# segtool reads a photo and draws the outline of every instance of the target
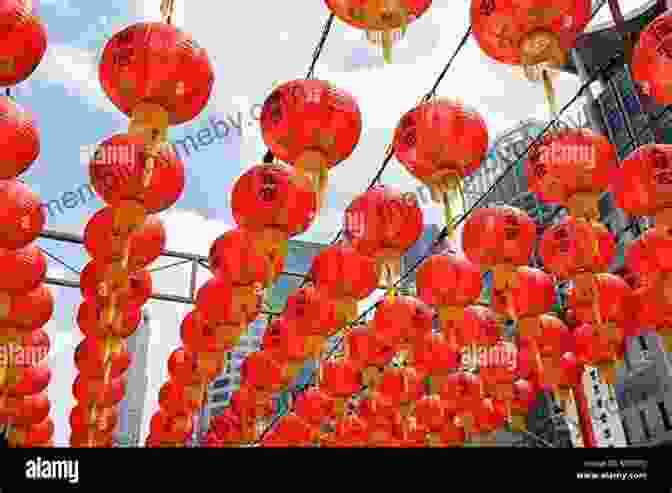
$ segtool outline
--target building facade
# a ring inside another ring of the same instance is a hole
[[[127,388],[124,398],[119,405],[119,419],[115,436],[117,447],[139,447],[141,442],[141,427],[143,420],[148,381],[148,355],[151,330],[150,316],[148,310],[144,308],[142,314],[141,324],[134,334],[127,340],[128,350],[132,357],[132,362],[127,374]]]

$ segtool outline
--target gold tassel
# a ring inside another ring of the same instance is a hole
[[[546,68],[542,68],[542,76],[545,96],[547,101],[552,119],[558,119],[559,115],[554,88],[548,71]]]

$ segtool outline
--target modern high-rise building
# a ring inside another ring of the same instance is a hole
[[[261,317],[250,325],[248,332],[241,338],[238,346],[232,351],[228,353],[226,365],[221,375],[211,383],[208,389],[207,403],[201,412],[199,423],[199,430],[202,435],[206,434],[209,428],[209,423],[211,418],[222,414],[230,402],[231,395],[240,387],[240,368],[247,355],[260,349],[262,340],[267,324],[267,317]],[[288,254],[285,260],[284,270],[288,273],[280,276],[276,283],[267,293],[265,301],[270,311],[281,312],[284,308],[288,296],[300,286],[304,275],[309,272],[312,262],[324,245],[315,243],[292,240],[289,244]],[[306,367],[294,385],[302,385],[309,376],[316,362],[307,362]]]
[[[116,442],[118,447],[138,447],[141,440],[141,433],[148,381],[148,355],[151,325],[149,312],[143,308],[141,324],[135,333],[127,340],[128,350],[132,357],[132,362],[127,374],[127,386],[125,396],[119,405],[119,419],[116,432]]]

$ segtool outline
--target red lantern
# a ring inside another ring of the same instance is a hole
[[[46,275],[47,265],[46,259],[37,245],[32,244],[16,250],[0,248],[0,271],[12,274],[0,277],[0,291],[18,293],[30,291],[37,288],[43,281]]]
[[[235,285],[248,285],[256,283],[266,286],[282,272],[284,262],[284,258],[278,256],[275,260],[275,264],[271,264],[269,258],[261,251],[256,248],[254,235],[242,228],[237,228],[228,231],[215,240],[210,248],[209,261],[210,268],[215,276],[228,280]]]
[[[428,334],[422,341],[418,341],[413,356],[413,364],[420,372],[431,376],[434,389],[437,392],[445,378],[459,367],[461,362],[461,348],[450,341],[441,334]]]
[[[103,408],[115,406],[124,398],[126,383],[124,377],[113,379],[105,385],[103,378],[89,378],[81,374],[76,377],[73,387],[73,395],[80,405],[85,405],[96,404],[99,408]]]
[[[393,146],[396,157],[412,175],[430,187],[433,200],[443,203],[448,207],[452,199],[451,194],[458,192],[461,186],[460,181],[478,168],[485,158],[488,150],[488,134],[485,122],[478,112],[460,102],[449,99],[439,99],[420,104],[402,117],[396,129]],[[450,142],[459,142],[461,145],[449,145]]]
[[[291,81],[281,85],[272,92],[264,103],[261,114],[262,135],[265,143],[276,158],[282,161],[293,165],[312,180],[313,189],[321,196],[326,188],[328,170],[349,157],[360,139],[362,128],[362,122],[360,110],[355,100],[349,93],[333,86],[329,82],[311,79]]]
[[[339,322],[344,323],[352,321],[356,318],[358,301],[367,298],[378,287],[379,273],[375,260],[359,253],[351,246],[341,243],[324,248],[313,260],[309,276],[318,288],[334,299],[337,303]]]
[[[18,344],[14,346],[8,346],[9,350],[13,353],[9,356],[14,367],[26,367],[37,366],[45,360],[49,354],[51,346],[49,337],[45,331],[40,328],[32,332],[23,334]]]
[[[616,248],[614,238],[605,227],[596,223],[590,223],[568,216],[563,219],[559,224],[549,227],[544,233],[540,242],[539,251],[546,268],[561,279],[575,279],[581,273],[596,273],[608,271],[610,265],[614,257]]]
[[[160,390],[158,399],[159,405],[163,411],[169,415],[192,414],[200,408],[201,401],[200,388],[197,386],[184,386],[174,381],[170,380],[163,385]]]
[[[403,415],[409,415],[413,410],[414,402],[421,398],[425,390],[424,374],[411,367],[403,367],[401,368],[387,368],[382,375],[380,383],[377,387],[378,391],[387,398],[391,400],[400,410]]]
[[[134,111],[141,103],[148,102],[158,106],[167,113],[167,118],[171,126],[187,122],[199,115],[209,99],[214,81],[213,70],[205,49],[201,47],[188,35],[175,26],[164,23],[153,22],[134,24],[117,33],[107,42],[100,62],[99,75],[101,86],[108,97],[117,108],[129,117],[134,116]]]
[[[193,430],[193,424],[190,415],[184,415],[170,416],[161,411],[159,411],[152,416],[150,423],[150,434],[155,437],[161,442],[166,442],[183,445],[188,440]]]
[[[637,44],[632,54],[632,71],[634,80],[639,84],[644,94],[653,97],[659,104],[666,105],[671,101],[669,91],[663,81],[669,69],[669,58],[667,50],[669,34],[672,30],[672,25],[669,12],[664,12],[641,31]]]
[[[369,430],[367,422],[360,417],[354,414],[350,414],[341,418],[336,422],[333,442],[326,444],[336,447],[345,447],[352,448],[367,447],[369,440]]]
[[[369,394],[360,404],[358,410],[359,415],[367,424],[369,435],[369,445],[374,447],[379,446],[384,446],[389,440],[393,439],[399,427],[401,420],[401,416],[398,409],[394,404],[394,402],[379,392],[375,391]]]
[[[48,417],[40,423],[24,426],[13,426],[9,435],[9,441],[10,447],[34,448],[41,447],[52,447],[53,445],[51,441],[55,430],[54,424],[52,419]]]
[[[43,24],[33,13],[25,14],[21,13],[19,18],[14,17],[10,27],[5,23],[5,29],[11,29],[11,32],[6,32],[3,36],[3,42],[0,48],[0,58],[3,62],[0,72],[0,87],[12,87],[25,80],[32,75],[43,59],[47,46],[47,33]],[[30,9],[30,7],[22,7],[22,9]]]
[[[336,304],[326,293],[312,286],[304,286],[288,296],[284,312],[285,316],[296,321],[298,329],[306,338],[306,342],[315,350],[311,352],[316,355],[321,350],[326,338],[334,334],[341,328],[337,317]]]
[[[456,423],[457,419],[452,419],[448,418],[440,434],[434,441],[434,446],[447,447],[462,447],[466,439],[464,428]]]
[[[560,357],[569,349],[568,345],[571,337],[568,327],[558,318],[551,315],[543,315],[539,317],[539,332],[535,338],[536,345],[536,349],[539,355],[543,371],[543,382],[549,385],[557,385],[560,380]]]
[[[430,433],[439,433],[444,426],[447,419],[447,412],[446,407],[439,395],[430,395],[424,397],[417,402],[415,406],[415,415],[419,425],[427,428]]]
[[[109,264],[124,257],[124,249],[127,239],[115,229],[114,218],[115,212],[111,206],[100,210],[91,217],[84,231],[84,244],[87,251],[94,260]],[[145,268],[160,256],[166,242],[166,234],[164,226],[158,216],[149,216],[141,227],[132,233],[129,241],[128,262],[128,270],[135,271]]]
[[[489,57],[501,63],[525,67],[529,78],[534,79],[531,68],[542,65],[558,69],[564,66],[567,59],[567,52],[574,47],[577,38],[591,20],[591,4],[589,0],[548,0],[522,5],[511,2],[494,2],[490,0],[474,0],[471,4],[471,23],[473,27],[473,33],[482,51]]]
[[[448,376],[442,384],[439,394],[445,403],[448,414],[459,418],[458,426],[462,427],[467,436],[475,431],[475,416],[477,408],[481,405],[483,394],[483,387],[481,379],[476,375],[466,372],[457,372]]]
[[[126,342],[120,341],[115,349],[112,345],[108,346],[106,342],[98,338],[87,337],[80,342],[75,351],[75,363],[78,370],[83,377],[89,379],[103,379],[106,374],[106,363],[109,368],[109,376],[114,379],[123,375],[131,365],[132,357],[126,348]]]
[[[101,143],[89,165],[92,186],[98,195],[109,205],[116,206],[127,200],[135,200],[141,203],[146,213],[157,213],[167,209],[176,203],[183,191],[185,182],[184,164],[171,147],[160,148],[156,153],[151,155],[147,153],[144,139],[139,135],[117,134]],[[152,159],[151,176],[148,164],[148,159]]]
[[[537,394],[535,386],[527,380],[523,379],[519,379],[514,382],[513,387],[513,399],[511,402],[510,415],[512,428],[515,430],[525,430],[527,418],[531,410],[533,409],[536,402]]]
[[[200,287],[196,295],[196,306],[201,322],[210,323],[224,323],[244,327],[257,318],[262,308],[263,291],[258,285],[244,286],[234,286],[227,280],[215,277],[209,280]]]
[[[472,346],[492,346],[500,339],[501,325],[500,320],[496,313],[487,307],[480,305],[473,305],[464,309],[461,318],[454,320],[449,320],[441,324],[441,331],[449,342],[459,347]]]
[[[281,417],[275,428],[265,437],[261,443],[261,447],[311,447],[315,434],[309,425],[302,419],[293,413],[285,415]]]
[[[660,285],[659,282],[665,280],[667,272],[672,272],[672,239],[666,233],[658,228],[653,228],[646,231],[632,242],[628,246],[625,253],[625,263],[626,269],[634,274],[637,279],[636,283],[639,287]]]
[[[493,290],[498,291],[508,290],[515,267],[526,265],[533,251],[536,239],[536,226],[533,220],[523,211],[514,207],[506,206],[496,206],[477,209],[468,218],[464,224],[462,235],[463,248],[467,258],[484,270],[492,270],[494,275]]]
[[[237,344],[246,327],[242,327],[238,324],[233,325],[210,323],[210,324],[199,320],[199,315],[195,310],[186,315],[181,324],[180,336],[183,343],[190,350],[196,352],[224,352],[233,349]]]
[[[413,346],[417,341],[421,341],[432,332],[434,312],[420,300],[410,296],[397,295],[393,297],[387,297],[377,306],[372,325],[375,336],[381,339],[386,345],[393,346],[408,345]]]
[[[29,168],[39,156],[40,148],[40,135],[35,121],[32,115],[9,97],[0,97],[0,144],[5,150],[6,156],[3,160],[3,165],[0,171],[0,179],[14,179]]]
[[[172,352],[168,360],[168,371],[171,379],[184,387],[202,383],[197,372],[198,365],[197,358],[197,354],[186,350],[185,348],[179,348]]]
[[[70,437],[70,446],[73,448],[113,448],[114,446],[115,438],[114,433],[94,432],[93,434],[87,431],[88,432],[73,432]],[[150,447],[157,446],[159,442],[153,440],[149,436],[147,441]]]
[[[49,288],[45,285],[42,285],[31,291],[25,293],[8,296],[5,301],[0,299],[0,324],[7,325],[13,325],[14,329],[25,332],[31,332],[45,326],[52,316],[54,312],[54,301],[53,296]]]
[[[565,129],[545,134],[532,147],[526,161],[526,173],[530,178],[529,188],[540,200],[550,203],[557,203],[569,207],[572,216],[594,219],[599,219],[598,201],[603,191],[607,189],[618,160],[615,148],[607,138],[588,129]]]
[[[327,6],[332,13],[342,21],[355,28],[365,30],[367,39],[373,44],[382,46],[384,57],[387,63],[391,61],[391,49],[394,43],[400,40],[404,37],[407,25],[415,21],[427,11],[431,5],[431,0],[402,0],[390,2],[351,0],[325,0]]]
[[[388,365],[392,360],[397,352],[398,348],[389,344],[384,340],[377,336],[365,325],[359,327],[355,327],[346,334],[345,343],[345,353],[350,361],[362,369],[364,384],[368,386],[377,384],[382,371],[380,369]]]
[[[264,335],[263,344],[263,349],[271,354],[275,360],[286,368],[287,374],[287,378],[291,380],[296,377],[305,365],[305,361],[309,356],[308,349],[305,339],[300,333],[298,325],[296,321],[281,316],[273,320],[268,326]]]
[[[353,201],[345,211],[345,219],[344,236],[354,248],[364,255],[376,258],[381,266],[386,281],[390,286],[401,273],[401,258],[407,250],[415,244],[422,234],[423,226],[423,214],[413,194],[403,194],[397,189],[384,185],[376,185]]]
[[[233,217],[238,225],[252,231],[272,230],[282,240],[301,234],[307,230],[315,217],[317,208],[316,197],[309,184],[298,173],[295,169],[287,165],[274,163],[256,165],[247,170],[236,182],[231,193],[231,205]]]
[[[560,366],[559,379],[557,383],[557,393],[561,404],[565,407],[565,403],[570,400],[571,390],[582,384],[582,377],[584,369],[573,352],[565,352],[560,359]]]
[[[322,391],[331,397],[335,399],[335,412],[338,416],[342,416],[346,411],[345,407],[347,399],[353,394],[361,389],[362,383],[362,378],[361,373],[357,365],[352,361],[348,359],[338,359],[323,362],[320,367],[320,379]]]
[[[536,316],[551,311],[555,301],[555,287],[552,278],[540,269],[523,266],[516,269],[511,280],[510,286],[506,293],[494,293],[491,306],[494,311],[507,314],[518,321],[519,328],[527,322],[532,320]]]
[[[116,308],[117,312],[116,316],[122,318],[119,321],[115,320],[111,324],[106,321],[104,307],[92,299],[84,299],[78,310],[77,319],[77,323],[80,330],[85,337],[103,338],[109,336],[123,338],[127,338],[133,335],[139,327],[142,316],[142,307],[130,305]]]
[[[39,366],[31,366],[15,368],[10,368],[4,382],[0,382],[0,389],[4,390],[0,394],[0,400],[1,402],[3,392],[7,395],[21,398],[32,395],[38,394],[46,390],[51,378],[51,371],[47,365],[43,364]]]
[[[245,384],[250,386],[263,393],[272,393],[281,390],[286,379],[286,377],[281,366],[275,360],[271,352],[266,350],[250,353],[244,361],[241,368],[241,377]]]
[[[334,411],[334,403],[333,399],[319,389],[313,387],[298,395],[294,403],[294,413],[315,428],[319,428],[327,419],[333,415]]]
[[[462,307],[472,304],[479,298],[482,290],[482,282],[480,269],[465,258],[449,253],[440,255],[433,255],[425,260],[418,268],[416,278],[418,297],[427,304],[438,307],[440,314],[443,307],[457,306]]]
[[[113,433],[118,423],[118,411],[112,407],[100,409],[96,409],[95,413],[92,413],[90,408],[81,405],[77,405],[71,410],[70,417],[70,425],[73,433],[92,431],[94,430],[100,433]]]
[[[656,222],[656,227],[664,227],[664,232],[669,234],[667,230],[672,228],[672,210],[672,190],[670,186],[672,182],[672,145],[662,144],[646,144],[639,147],[624,159],[613,180],[613,187],[616,204],[628,214],[636,216],[655,216]]]
[[[11,180],[0,180],[0,248],[14,250],[25,247],[36,239],[43,230],[46,219],[39,197],[26,185],[20,181],[13,179]]]
[[[152,282],[150,273],[144,270],[137,271],[123,277],[123,283],[113,276],[109,265],[91,260],[85,267],[80,275],[80,287],[83,297],[92,299],[102,306],[114,295],[119,302],[134,306],[142,306],[148,301],[152,294]]]
[[[51,405],[46,393],[31,395],[18,399],[13,400],[9,403],[12,409],[12,424],[20,426],[29,426],[40,423],[48,418]]]

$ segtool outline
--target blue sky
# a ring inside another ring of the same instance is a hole
[[[170,130],[170,141],[196,134],[212,116],[243,115],[243,136],[234,134],[186,158],[187,178],[185,193],[174,209],[164,215],[170,249],[206,253],[211,242],[232,223],[227,196],[237,176],[263,156],[264,149],[257,123],[250,118],[250,106],[263,102],[275,82],[303,77],[328,12],[320,0],[291,0],[301,6],[293,16],[284,3],[253,0],[236,4],[236,10],[220,3],[177,0],[176,24],[192,34],[209,52],[215,68],[216,82],[210,104],[197,120]],[[14,91],[18,103],[35,113],[41,133],[42,155],[23,177],[47,203],[88,182],[88,168],[80,162],[80,149],[127,129],[127,120],[106,99],[97,80],[97,57],[107,37],[135,21],[159,19],[159,0],[100,2],[77,0],[42,0],[39,11],[50,35],[47,55],[34,75]],[[304,239],[326,243],[340,226],[343,210],[354,197],[363,191],[381,163],[397,122],[429,88],[458,43],[468,24],[468,5],[437,1],[428,14],[409,27],[407,38],[394,49],[394,64],[383,66],[381,57],[363,39],[363,34],[336,21],[315,74],[351,92],[359,102],[365,124],[361,140],[352,157],[332,171],[325,209]],[[483,113],[492,138],[523,118],[548,118],[541,88],[529,84],[513,71],[485,58],[471,39],[457,59],[438,93],[443,96],[459,96]],[[73,350],[80,337],[73,319],[80,299],[76,290],[53,287],[58,309],[48,328],[54,342],[52,365],[57,370],[49,391],[53,403],[52,414],[56,422],[56,445],[66,445],[69,434],[68,416],[73,403],[70,388],[74,379]],[[187,308],[154,301],[148,305],[153,319],[149,383],[145,427],[156,407],[157,390],[167,377],[166,358],[179,344],[179,324]],[[90,216],[103,205],[96,199],[48,219],[48,229],[80,233]],[[41,245],[79,270],[89,260],[81,248],[40,240]],[[157,273],[154,284],[164,291],[179,292],[187,283],[186,271],[179,269]],[[381,181],[413,191],[419,184],[393,160]],[[573,96],[580,83],[571,76],[561,75],[557,81],[558,103],[562,104]],[[425,222],[441,224],[442,211],[431,205],[425,208]],[[63,274],[68,269],[52,262],[52,274]]]

